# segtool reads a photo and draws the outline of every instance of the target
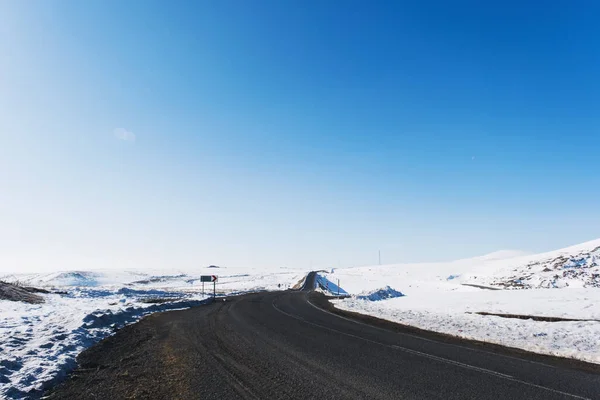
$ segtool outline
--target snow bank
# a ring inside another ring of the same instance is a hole
[[[315,282],[318,289],[329,295],[336,295],[345,296],[349,294],[346,291],[333,282],[327,279],[327,277],[321,274],[317,274]]]
[[[56,294],[44,295],[46,303],[36,305],[12,302],[0,302],[0,338],[1,342],[0,373],[0,397],[9,399],[34,398],[39,397],[50,384],[61,379],[76,366],[75,357],[84,349],[126,325],[133,322],[150,313],[199,305],[204,301],[201,297],[189,297],[184,300],[161,304],[145,304],[117,292],[94,297],[86,297],[77,290],[63,296]]]
[[[388,286],[386,287],[357,296],[356,298],[360,300],[379,301],[387,299],[396,298],[404,296],[404,294]]]
[[[119,271],[107,270],[58,272],[38,274],[20,274],[4,275],[1,279],[59,291],[63,294],[42,294],[45,302],[41,304],[30,304],[8,301],[0,301],[0,399],[39,398],[47,387],[63,377],[76,366],[76,357],[81,351],[127,324],[135,322],[144,316],[154,312],[185,308],[201,304],[207,298],[201,293],[202,285],[199,281],[200,275],[211,275],[218,271],[217,295],[246,293],[252,291],[286,289],[305,276],[307,272],[280,268],[269,270],[262,269],[216,268],[206,267],[189,271],[141,270]],[[206,284],[205,291],[212,294],[212,284]]]
[[[327,275],[327,279],[340,282],[349,293],[359,295],[347,299],[333,301],[336,307],[443,333],[520,348],[541,353],[575,358],[600,364],[600,343],[597,339],[600,327],[600,239],[583,244],[552,252],[536,255],[524,255],[514,252],[499,252],[486,256],[443,263],[403,264],[349,268],[337,268]],[[476,315],[477,312],[526,315],[586,320],[573,322],[547,322]],[[373,302],[361,300],[360,296],[377,291],[380,287],[395,287],[406,296]]]
[[[448,334],[460,337],[498,344],[544,354],[572,358],[595,363],[600,363],[600,343],[597,339],[600,335],[600,323],[588,321],[576,322],[545,322],[469,314],[446,309],[442,307],[438,311],[419,308],[410,309],[399,304],[410,296],[404,298],[375,302],[369,302],[356,299],[334,300],[335,306],[345,310],[357,312],[424,329]]]

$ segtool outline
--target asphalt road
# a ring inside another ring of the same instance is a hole
[[[207,306],[153,315],[120,331],[116,335],[85,351],[79,358],[80,368],[65,382],[50,393],[50,399],[117,399],[134,398],[167,399],[479,399],[600,399],[600,375],[576,363],[507,351],[498,348],[424,333],[367,318],[334,314],[322,295],[304,290],[252,294],[220,300]],[[308,288],[314,278],[312,274],[307,280]]]

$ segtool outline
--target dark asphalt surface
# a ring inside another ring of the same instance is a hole
[[[114,399],[137,398],[162,399],[504,399],[600,399],[600,375],[558,360],[541,359],[526,354],[516,355],[510,352],[454,339],[439,339],[400,328],[389,330],[384,325],[375,326],[350,316],[341,316],[322,309],[327,303],[322,295],[306,290],[252,294],[220,300],[207,306],[153,315],[120,331],[116,335],[85,351],[79,358],[80,368],[65,382],[50,393],[50,399]],[[306,283],[311,286],[314,276],[310,275]]]

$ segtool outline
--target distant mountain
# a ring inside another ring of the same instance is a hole
[[[473,259],[490,260],[502,260],[519,257],[528,256],[533,254],[525,251],[515,250],[499,250],[501,251],[496,251],[485,255],[473,258]]]
[[[350,293],[359,294],[366,290],[375,290],[388,285],[396,289],[409,292],[417,289],[435,291],[455,290],[464,285],[482,288],[515,289],[558,288],[600,288],[600,239],[542,254],[528,254],[522,251],[506,250],[499,251],[482,256],[445,262],[378,265],[344,268],[336,268],[331,279],[341,279],[341,286]]]
[[[512,262],[504,268],[500,268],[493,273],[485,276],[477,276],[477,271],[473,271],[471,275],[472,280],[482,284],[510,289],[551,288],[580,287],[600,287],[600,239],[559,250],[542,254],[518,258],[519,262]]]

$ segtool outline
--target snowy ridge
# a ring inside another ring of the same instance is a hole
[[[528,261],[509,270],[501,270],[495,275],[480,278],[478,282],[495,286],[514,289],[549,288],[580,287],[591,287],[600,288],[600,241],[594,241],[582,246],[578,246],[534,257]],[[473,280],[478,278],[474,275]]]
[[[308,271],[283,268],[267,270],[259,268],[238,268],[226,267],[219,268],[203,267],[205,268],[160,270],[122,270],[100,269],[87,271],[83,270],[28,274],[9,274],[0,276],[0,280],[10,281],[18,281],[24,285],[40,287],[48,289],[70,287],[100,287],[106,289],[113,289],[125,287],[196,292],[201,288],[200,275],[218,275],[217,290],[228,292],[232,290],[240,291],[249,290],[274,290],[280,288],[280,285],[293,279],[300,280]]]
[[[482,256],[474,257],[467,259],[463,260],[479,260],[484,261],[501,260],[505,260],[513,258],[530,256],[532,254],[524,251],[514,250],[502,250],[489,253]],[[460,259],[456,261],[461,261]]]
[[[326,275],[332,280],[341,279],[341,285],[350,293],[358,293],[364,290],[371,290],[389,285],[395,288],[403,286],[403,282],[410,282],[410,285],[422,285],[440,289],[450,286],[455,289],[456,284],[469,284],[514,289],[577,287],[600,287],[600,239],[559,250],[535,255],[522,255],[527,253],[515,251],[502,251],[483,256],[439,263],[394,264],[336,269],[331,273]],[[360,282],[359,286],[353,287],[355,282]]]
[[[524,255],[518,252],[504,251],[485,256],[442,263],[401,264],[350,268],[337,268],[327,275],[327,279],[337,282],[353,296],[347,299],[333,301],[336,307],[363,313],[409,325],[472,339],[491,342],[541,353],[575,358],[600,364],[600,343],[597,339],[600,335],[600,287],[599,283],[600,239],[555,251],[536,255]],[[479,312],[588,320],[565,322],[547,322],[478,315]],[[363,293],[372,293],[386,286],[401,292],[404,296],[380,301],[366,301]]]

